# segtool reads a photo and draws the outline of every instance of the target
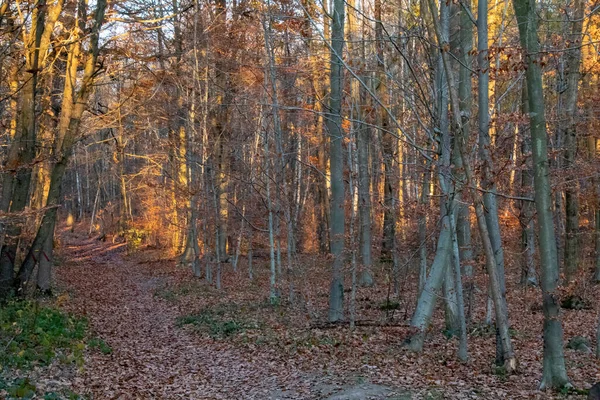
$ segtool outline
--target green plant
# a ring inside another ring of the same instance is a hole
[[[389,300],[387,300],[379,305],[379,309],[383,311],[385,311],[396,310],[400,308],[400,303],[396,301],[392,301],[388,299]]]
[[[34,397],[36,392],[36,387],[26,378],[15,379],[11,384],[3,384],[4,388],[8,394],[10,399],[30,399]]]
[[[88,347],[92,349],[96,349],[98,350],[103,354],[107,355],[112,353],[112,348],[103,340],[99,338],[92,338],[88,343]]]
[[[223,310],[204,310],[198,314],[179,317],[176,322],[178,326],[193,325],[201,330],[207,332],[212,338],[226,338],[239,333],[247,329],[248,325],[242,321],[235,318],[230,318],[226,316]]]
[[[0,354],[0,370],[7,368],[28,368],[34,365],[46,365],[56,358],[68,363],[74,362],[80,366],[83,361],[84,340],[87,327],[86,320],[68,314],[32,301],[11,301],[0,308],[0,348],[4,349]]]
[[[123,236],[127,244],[127,248],[129,252],[133,252],[137,250],[144,242],[148,238],[149,234],[147,230],[135,228],[132,227],[123,231]]]

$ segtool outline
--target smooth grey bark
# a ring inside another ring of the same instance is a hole
[[[393,263],[395,250],[395,233],[396,219],[394,203],[393,168],[394,139],[389,131],[389,121],[386,109],[380,107],[378,113],[378,118],[377,122],[380,132],[383,163],[383,210],[384,214],[383,223],[383,235],[381,245],[381,261]],[[384,48],[386,43],[383,38],[382,8],[382,4],[381,0],[374,0],[375,33],[376,49],[376,72],[375,91],[379,101],[386,105],[387,103],[387,95]]]
[[[343,285],[342,268],[344,264],[345,232],[344,189],[343,171],[344,167],[342,142],[344,135],[342,127],[342,118],[341,111],[343,88],[343,67],[342,57],[344,42],[345,4],[344,0],[334,0],[331,15],[332,20],[331,33],[330,69],[330,101],[326,123],[329,135],[330,149],[331,190],[330,213],[330,234],[331,252],[333,257],[332,276],[329,299],[329,320],[333,322],[342,320],[344,315],[343,304]]]
[[[453,270],[455,282],[457,307],[457,314],[459,329],[459,345],[458,356],[461,361],[466,361],[468,357],[467,330],[467,325],[465,313],[462,278],[460,253],[457,232],[457,228],[455,220],[457,217],[452,216],[450,219],[452,234],[452,250]],[[457,214],[458,210],[455,211]]]
[[[485,254],[486,265],[490,282],[490,290],[493,299],[496,316],[497,329],[499,337],[502,342],[502,351],[504,366],[509,374],[518,368],[509,333],[509,326],[507,306],[503,298],[503,292],[493,247],[485,216],[485,211],[482,197],[474,185],[476,181],[464,148],[463,140],[457,140],[454,145],[455,151],[458,151],[462,159],[465,172],[466,182],[471,188],[480,236]],[[440,47],[440,51],[447,80],[453,122],[457,132],[462,132],[460,137],[465,137],[463,120],[460,111],[459,101],[452,70],[449,66],[448,56],[445,49],[449,47],[448,41],[444,41],[436,11],[434,0],[428,0],[429,6],[438,43]]]
[[[454,184],[449,173],[452,155],[451,147],[450,128],[450,124],[448,115],[449,95],[446,75],[441,54],[438,52],[435,77],[436,113],[439,120],[440,144],[440,156],[441,160],[440,171],[444,180],[445,196],[452,196],[455,188]],[[457,303],[454,276],[452,268],[446,268],[443,285],[443,291],[445,307],[445,314],[446,330],[452,333],[458,332],[459,328]],[[446,2],[441,2],[439,12],[439,23],[441,39],[445,44],[449,41],[450,7]],[[442,215],[446,207],[450,213],[450,208],[445,204],[452,199],[445,198],[442,208]]]
[[[442,217],[438,242],[435,257],[423,289],[418,299],[416,308],[411,321],[411,326],[416,332],[408,339],[407,346],[413,351],[418,352],[422,352],[426,332],[429,326],[444,278],[448,264],[448,259],[451,252],[451,236],[450,215],[446,212]]]
[[[423,210],[419,215],[418,220],[419,250],[419,272],[418,297],[423,292],[427,278],[427,212],[425,211],[429,202],[429,182],[431,173],[429,170],[430,163],[427,159],[424,163],[424,167],[421,195],[420,193],[419,203]]]
[[[563,346],[563,333],[557,289],[559,277],[559,270],[557,249],[552,211],[551,190],[549,174],[548,149],[543,91],[542,72],[539,62],[540,50],[537,28],[537,17],[534,0],[512,0],[519,30],[521,44],[525,53],[527,83],[534,177],[535,202],[537,213],[541,271],[541,284],[543,300],[544,320],[543,336],[544,340],[544,350],[543,373],[540,388],[560,388],[570,385],[566,371]]]
[[[351,258],[351,289],[349,310],[350,312],[350,329],[355,329],[356,313],[357,272],[357,259],[356,238],[355,229],[358,211],[358,191],[355,182],[358,166],[356,156],[356,147],[354,143],[350,143],[348,146],[347,156],[348,160],[348,168],[350,172],[348,178],[349,182],[348,183],[351,205],[351,211],[349,227],[349,247]]]
[[[422,351],[426,331],[430,323],[440,290],[444,286],[444,294],[446,317],[446,321],[455,320],[451,306],[450,292],[454,289],[448,285],[447,280],[449,274],[448,267],[452,249],[452,234],[450,218],[452,213],[453,201],[459,200],[457,196],[451,199],[448,186],[450,182],[449,171],[451,154],[450,149],[448,113],[448,99],[447,86],[445,82],[445,72],[440,54],[435,59],[434,89],[435,103],[436,127],[440,134],[438,152],[440,156],[440,164],[437,169],[438,181],[444,197],[440,206],[441,225],[434,259],[429,274],[419,295],[416,308],[411,321],[411,327],[416,331],[408,341],[407,345],[413,351],[418,352]],[[442,2],[440,6],[440,14],[447,17],[448,7]],[[437,13],[437,9],[431,4],[431,15]]]
[[[579,202],[578,197],[579,193],[577,181],[574,177],[574,162],[577,155],[577,104],[580,75],[581,53],[581,43],[584,15],[584,4],[582,0],[574,0],[570,17],[568,11],[566,16],[570,30],[568,37],[572,47],[568,48],[565,54],[566,60],[566,88],[564,94],[564,112],[561,117],[561,130],[558,134],[564,138],[564,167],[568,178],[570,182],[565,190],[565,230],[564,253],[564,269],[567,282],[571,280],[578,271],[580,262],[579,245]]]
[[[187,232],[185,249],[180,258],[180,265],[187,265],[191,266],[192,271],[195,277],[201,277],[202,273],[200,262],[200,251],[198,243],[198,231],[197,227],[199,202],[199,193],[193,193],[190,203],[190,213]]]
[[[460,27],[458,48],[459,52],[458,94],[459,98],[460,114],[464,121],[465,127],[470,125],[472,101],[472,92],[471,69],[472,59],[471,52],[473,45],[473,25],[466,10],[461,8],[459,14]],[[460,203],[456,211],[456,233],[459,250],[459,256],[466,282],[465,286],[466,322],[470,321],[472,312],[474,287],[473,278],[473,253],[471,241],[471,222],[469,205]],[[462,161],[459,153],[455,151],[452,158],[454,166],[454,174],[459,182],[465,179]],[[470,0],[465,0],[461,6],[470,10],[471,6]],[[468,137],[461,139],[467,141]],[[470,131],[465,128],[465,132]],[[462,133],[456,132],[455,135]]]
[[[483,176],[481,180],[481,185],[484,190],[483,199],[485,210],[485,217],[496,262],[501,288],[501,294],[505,303],[505,284],[504,257],[498,213],[498,206],[494,173],[494,167],[491,154],[491,142],[489,132],[490,119],[489,110],[489,70],[488,47],[488,1],[478,1],[477,29],[478,35],[477,45],[478,55],[478,118],[479,144],[479,152],[483,165]]]
[[[483,199],[485,214],[485,219],[491,243],[496,264],[496,269],[500,285],[500,301],[504,304],[502,308],[507,309],[505,294],[506,289],[504,267],[504,256],[499,221],[495,179],[493,174],[494,168],[491,152],[491,141],[489,133],[490,120],[489,109],[489,68],[488,45],[488,0],[478,0],[477,29],[478,38],[477,42],[478,58],[478,119],[479,141],[479,152],[483,165],[483,176],[481,180],[481,185],[484,190]],[[497,356],[496,363],[502,366],[505,362],[503,355],[508,352],[501,347],[504,341],[500,337],[499,326],[497,326],[496,344],[497,348]]]
[[[520,200],[520,207],[519,220],[521,228],[521,284],[536,286],[538,284],[535,267],[535,243],[534,220],[534,205],[531,201]],[[521,154],[523,166],[521,173],[521,186],[520,193],[522,197],[532,197],[533,183],[533,170],[531,160],[531,139],[530,135],[526,134],[526,123],[520,123],[518,127],[522,142],[521,147]],[[522,115],[529,115],[529,109],[527,91],[527,85],[524,84],[522,90]]]

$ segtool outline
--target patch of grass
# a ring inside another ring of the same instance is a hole
[[[198,314],[179,317],[176,322],[179,327],[186,325],[192,325],[207,333],[213,338],[227,338],[240,333],[252,327],[244,321],[234,317],[229,317],[222,309],[212,310],[208,309],[202,311]]]
[[[30,301],[11,301],[0,308],[0,350],[0,371],[9,368],[27,369],[37,365],[47,365],[56,358],[66,363],[75,363],[80,366],[83,362],[84,340],[88,322],[84,319],[73,316],[51,307],[43,306],[36,302]]]
[[[494,365],[493,368],[493,374],[496,375],[501,382],[505,382],[508,378],[508,372],[504,366],[500,365]]]
[[[383,311],[398,310],[400,307],[400,303],[396,301],[390,300],[389,299],[379,305],[379,309]]]
[[[154,296],[168,301],[173,302],[177,301],[179,297],[185,296],[200,295],[205,295],[210,292],[211,288],[203,283],[191,282],[175,287],[169,287],[167,286],[156,289],[153,294]]]
[[[590,390],[586,389],[580,389],[573,387],[569,386],[565,386],[561,388],[560,393],[560,394],[564,396],[573,395],[585,396],[589,395]]]
[[[95,349],[99,350],[102,354],[107,355],[112,353],[112,348],[103,340],[99,338],[91,338],[88,343],[88,347],[91,349]]]

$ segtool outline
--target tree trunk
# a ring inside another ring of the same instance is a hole
[[[51,293],[53,254],[54,232],[51,232],[48,236],[43,246],[38,265],[37,286],[38,292],[49,296]]]
[[[543,299],[544,321],[544,351],[543,374],[540,388],[561,388],[569,384],[565,366],[563,346],[563,331],[559,313],[560,309],[557,289],[559,277],[558,259],[551,200],[551,187],[549,179],[548,148],[544,104],[542,74],[539,62],[540,57],[535,4],[534,0],[513,0],[520,36],[521,44],[525,52],[530,125],[533,148],[533,155],[535,204],[537,212],[541,270],[541,284]]]
[[[451,253],[451,228],[449,219],[449,215],[446,211],[442,216],[440,231],[435,257],[423,289],[419,297],[415,311],[411,320],[411,328],[415,329],[415,333],[408,341],[407,345],[413,351],[422,352],[426,332],[429,326],[436,302],[445,276],[448,263],[448,258]]]
[[[461,8],[459,14],[460,20],[459,45],[459,77],[458,90],[460,115],[466,120],[465,124],[469,125],[472,103],[472,92],[471,71],[469,67],[472,63],[471,51],[473,46],[473,25],[466,11]],[[473,281],[473,254],[471,242],[471,224],[470,209],[468,205],[461,203],[457,206],[456,215],[456,233],[459,250],[459,260],[462,267],[466,282],[466,322],[470,321],[472,307],[474,286]],[[458,182],[464,182],[465,178],[462,160],[458,151],[453,151],[452,160],[454,167],[454,174]],[[468,0],[462,3],[469,11],[472,3]],[[468,141],[468,137],[463,138],[459,136],[458,140]],[[456,136],[462,132],[455,132]],[[465,132],[470,131],[466,128]]]
[[[94,24],[91,30],[90,39],[83,75],[79,89],[73,98],[74,102],[71,113],[68,117],[69,124],[63,132],[60,128],[58,133],[60,142],[60,150],[56,152],[59,158],[51,173],[50,186],[46,205],[48,209],[44,215],[41,224],[22,264],[18,273],[15,284],[22,295],[27,283],[48,237],[53,234],[56,220],[56,215],[60,199],[62,179],[69,162],[78,133],[82,116],[87,107],[87,102],[92,91],[96,70],[96,62],[99,50],[98,46],[100,29],[103,21],[106,5],[106,0],[98,0],[93,20]],[[63,96],[68,99],[68,96]]]
[[[574,171],[574,164],[577,153],[577,104],[580,75],[581,51],[580,42],[581,44],[584,15],[584,6],[582,0],[575,0],[571,17],[567,16],[570,27],[569,43],[573,46],[566,51],[566,89],[564,95],[564,112],[560,119],[563,132],[558,133],[565,139],[564,166],[569,183],[565,191],[565,245],[564,262],[565,278],[568,282],[575,276],[579,268],[580,261],[579,248],[579,215],[578,186]]]
[[[396,216],[394,203],[393,168],[394,139],[389,130],[389,124],[387,110],[379,106],[379,111],[377,124],[379,127],[382,146],[383,168],[383,191],[383,210],[384,214],[383,223],[383,233],[381,251],[381,260],[389,263],[393,262],[395,247],[395,236]],[[385,56],[384,52],[385,44],[383,37],[382,8],[382,4],[381,0],[374,0],[375,31],[377,63],[375,89],[376,94],[380,102],[387,107],[388,103],[385,70]]]
[[[342,143],[344,136],[341,111],[343,88],[343,76],[342,61],[344,42],[345,0],[334,0],[332,14],[330,65],[330,92],[329,115],[327,119],[327,126],[329,134],[331,179],[330,227],[331,252],[333,257],[332,278],[330,286],[329,307],[329,320],[333,322],[342,320],[344,315],[343,298],[343,283],[342,268],[344,264],[345,232],[344,187],[343,170],[344,172],[343,149]]]
[[[503,289],[490,235],[485,217],[485,211],[482,197],[475,187],[475,180],[469,160],[464,149],[464,142],[458,139],[455,143],[455,150],[459,152],[464,166],[466,182],[472,189],[472,193],[480,236],[484,250],[492,297],[494,302],[498,335],[502,343],[502,351],[504,362],[504,366],[509,373],[517,369],[517,361],[515,357],[509,333],[508,313],[506,303],[503,296]],[[456,132],[461,132],[459,138],[465,137],[464,122],[460,112],[459,100],[453,76],[453,72],[449,65],[448,55],[444,49],[448,47],[448,42],[444,41],[437,15],[436,7],[433,0],[429,0],[429,6],[438,43],[441,49],[441,55],[448,85],[452,117]]]
[[[537,286],[538,283],[535,268],[535,244],[534,221],[534,203],[522,200],[520,206],[519,220],[521,228],[521,284]],[[522,137],[521,153],[523,166],[521,173],[521,196],[526,197],[531,197],[533,188],[533,173],[531,161],[531,139],[529,135],[525,135],[526,129],[526,125],[522,122],[519,126],[519,132]],[[527,91],[527,85],[524,84],[522,90],[522,115],[529,115],[529,109]]]

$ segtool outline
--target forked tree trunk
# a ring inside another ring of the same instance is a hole
[[[530,125],[534,174],[535,203],[537,212],[541,271],[541,285],[543,298],[544,324],[543,332],[544,344],[543,374],[540,388],[562,388],[569,384],[565,365],[563,345],[563,331],[559,313],[560,309],[557,289],[559,277],[559,271],[557,249],[552,211],[551,190],[549,175],[548,149],[544,103],[542,73],[539,61],[540,55],[535,4],[534,0],[512,0],[518,25],[521,44],[525,53]]]
[[[408,341],[407,346],[413,351],[418,352],[422,352],[426,332],[429,326],[444,278],[448,264],[452,246],[451,237],[452,234],[448,210],[442,214],[441,224],[435,257],[423,289],[418,299],[417,305],[411,321],[411,326],[415,331]]]
[[[458,139],[455,143],[455,151],[458,151],[462,159],[465,172],[466,182],[472,189],[472,193],[480,236],[484,250],[492,297],[494,302],[496,317],[497,329],[502,345],[502,351],[504,362],[504,366],[509,373],[517,369],[517,361],[513,350],[509,332],[508,313],[506,303],[503,297],[503,288],[485,215],[485,211],[482,197],[474,185],[476,181],[468,158],[464,149],[464,142]],[[441,49],[441,55],[448,85],[452,118],[457,132],[461,132],[460,137],[465,137],[463,121],[460,112],[459,100],[452,71],[449,65],[448,55],[444,49],[448,47],[448,42],[444,41],[437,15],[436,6],[433,0],[428,0],[438,44]]]

